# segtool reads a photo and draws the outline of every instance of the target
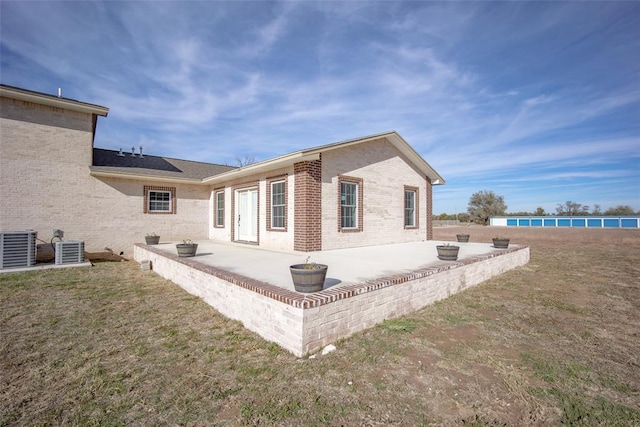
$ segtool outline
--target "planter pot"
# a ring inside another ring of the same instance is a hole
[[[198,245],[199,244],[196,243],[192,244],[176,244],[177,252],[180,258],[181,257],[191,257],[195,256],[197,249]]]
[[[160,236],[145,236],[146,244],[149,245],[155,245],[159,243]]]
[[[510,239],[506,238],[493,238],[493,245],[495,248],[504,249],[508,248]]]
[[[294,287],[297,292],[307,293],[321,291],[323,288],[327,272],[328,266],[323,264],[315,264],[315,269],[306,269],[304,264],[290,265],[290,271],[294,285]]]
[[[437,246],[438,258],[445,261],[453,261],[457,260],[460,247],[458,246],[451,246],[453,245],[448,246],[440,245],[442,246]]]
[[[469,242],[470,235],[468,234],[458,234],[456,235],[458,243],[459,242]]]

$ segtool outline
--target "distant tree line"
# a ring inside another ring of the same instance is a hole
[[[445,213],[433,216],[437,220],[457,220],[461,222],[473,222],[485,225],[489,223],[489,218],[493,216],[545,216],[549,215],[566,216],[596,216],[609,215],[613,216],[630,215],[640,215],[640,211],[635,211],[628,205],[619,205],[602,212],[600,205],[596,204],[590,209],[589,205],[585,205],[572,201],[568,201],[563,204],[558,204],[554,214],[548,213],[542,207],[538,207],[534,212],[517,212],[507,213],[507,206],[504,201],[504,197],[497,195],[492,191],[483,190],[473,194],[469,201],[466,213],[459,213],[449,214]]]

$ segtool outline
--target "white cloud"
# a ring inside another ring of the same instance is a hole
[[[264,159],[306,147],[396,129],[447,179],[448,185],[436,193],[449,203],[462,197],[483,182],[516,192],[536,187],[531,183],[561,180],[574,191],[574,181],[633,179],[638,183],[640,90],[636,82],[640,67],[632,58],[640,57],[640,41],[630,36],[637,4],[566,3],[296,2],[81,2],[1,2],[3,83],[51,92],[61,85],[66,96],[110,107],[109,118],[99,120],[97,146],[144,145],[146,152],[181,157],[187,153],[205,161],[232,161],[235,153]]]

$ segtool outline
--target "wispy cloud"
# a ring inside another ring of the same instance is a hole
[[[488,186],[504,192],[511,209],[532,211],[538,203],[564,202],[567,196],[580,202],[599,197],[612,203],[640,205],[640,90],[636,84],[640,69],[640,33],[633,18],[640,13],[640,3],[618,3],[300,2],[0,2],[2,82],[50,93],[62,85],[65,96],[109,106],[110,115],[99,123],[96,145],[114,149],[142,144],[149,153],[224,163],[244,154],[264,159],[306,147],[396,129],[447,179],[447,186],[435,190],[435,211],[464,210],[470,194]]]

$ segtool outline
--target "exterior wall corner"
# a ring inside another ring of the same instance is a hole
[[[322,164],[322,158],[314,161],[305,161],[294,164],[294,183],[295,187],[294,200],[294,250],[306,252],[322,250],[322,200],[321,196]]]

